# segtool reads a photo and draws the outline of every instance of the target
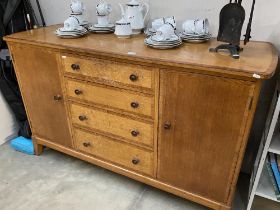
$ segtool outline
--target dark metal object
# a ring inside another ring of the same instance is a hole
[[[138,108],[139,107],[139,103],[137,102],[132,102],[131,105],[132,108]]]
[[[168,122],[165,122],[164,125],[164,129],[169,130],[171,128],[171,124],[168,120]]]
[[[62,100],[62,96],[60,95],[55,95],[54,98],[55,101],[59,101]]]
[[[76,95],[81,95],[83,92],[81,90],[77,89],[74,91]]]
[[[133,164],[136,165],[141,161],[137,158],[133,158],[132,161]]]
[[[86,119],[88,118],[84,115],[80,115],[82,116],[79,116],[79,120],[82,121],[88,120]]]
[[[246,32],[244,41],[244,45],[245,45],[250,41],[251,35],[251,29],[252,23],[254,12],[255,4],[256,0],[253,0],[251,11],[249,20]]]
[[[43,27],[47,26],[46,25],[45,21],[41,8],[39,0],[36,0],[36,2],[39,12]]]
[[[233,58],[235,59],[239,59],[239,54],[242,50],[242,48],[240,48],[240,41],[241,33],[245,18],[245,11],[241,4],[243,0],[237,0],[233,3],[232,4],[232,0],[230,0],[230,3],[224,6],[221,11],[220,14],[220,20],[219,31],[218,35],[217,40],[220,41],[228,43],[229,44],[223,44],[215,48],[210,48],[209,51],[212,52],[217,52],[220,50],[228,50]]]
[[[71,67],[74,71],[76,71],[80,70],[80,68],[79,64],[72,64]]]
[[[139,131],[135,130],[133,130],[132,132],[131,130],[131,135],[134,137],[136,137],[140,134]]]
[[[134,74],[131,74],[130,76],[130,80],[134,82],[138,80],[138,76]]]
[[[245,17],[245,11],[243,7],[240,4],[236,3],[230,3],[223,7],[223,8],[220,13],[220,23],[218,37],[217,36],[218,41],[226,42],[231,44],[234,45],[240,45],[240,43],[241,31],[244,23]]]
[[[91,146],[90,142],[84,142],[83,145],[84,147],[88,147]]]
[[[212,52],[218,52],[220,50],[229,50],[231,55],[234,59],[239,59],[240,55],[239,56],[239,52],[243,51],[243,47],[242,49],[239,45],[226,44],[222,44],[217,47],[215,48],[210,48],[209,51]]]

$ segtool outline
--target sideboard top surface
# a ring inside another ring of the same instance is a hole
[[[173,66],[187,68],[193,66],[215,72],[224,73],[229,73],[234,75],[251,77],[260,75],[260,79],[270,78],[274,74],[278,60],[278,55],[276,49],[271,43],[263,42],[251,42],[244,46],[244,50],[241,54],[240,59],[234,59],[225,53],[209,53],[209,48],[218,46],[220,43],[215,40],[201,44],[195,44],[185,43],[180,47],[176,49],[166,50],[159,50],[148,48],[144,43],[144,35],[139,35],[129,39],[120,39],[112,34],[90,34],[82,38],[76,39],[62,39],[57,37],[54,32],[60,25],[55,25],[44,28],[18,33],[5,37],[5,41],[32,44],[54,48],[62,50],[69,50],[81,53],[97,54],[98,55],[111,56],[116,58],[132,60],[162,65]]]

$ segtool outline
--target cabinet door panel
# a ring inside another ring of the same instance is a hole
[[[17,75],[20,85],[21,92],[23,96],[26,109],[27,109],[29,120],[31,124],[33,134],[37,135],[51,141],[68,147],[72,146],[66,112],[63,99],[58,101],[54,100],[54,96],[58,95],[63,96],[59,75],[58,65],[56,57],[56,53],[50,52],[46,50],[37,48],[33,48],[25,46],[12,46],[12,52],[16,69]]]
[[[202,75],[163,71],[161,71],[160,109],[159,148],[159,158],[158,177],[160,180],[183,189],[209,198],[221,202],[226,202],[228,198],[231,183],[244,132],[254,88],[253,83],[248,82]],[[171,126],[169,129],[168,123],[164,129],[165,122],[170,122]]]

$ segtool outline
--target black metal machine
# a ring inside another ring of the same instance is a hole
[[[233,58],[238,59],[240,55],[238,54],[243,50],[240,46],[240,41],[241,33],[245,18],[246,14],[244,9],[242,6],[242,0],[236,0],[233,2],[230,0],[229,4],[225,5],[222,9],[220,13],[220,18],[219,31],[217,39],[219,41],[229,43],[227,44],[221,44],[215,48],[211,48],[209,52],[217,52],[220,50],[229,50]],[[251,28],[253,17],[255,4],[255,0],[253,2],[250,17],[245,36],[244,44],[246,45],[249,41],[251,37]]]

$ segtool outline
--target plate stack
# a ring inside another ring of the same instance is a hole
[[[111,24],[105,25],[107,26],[96,24],[95,24],[89,27],[89,31],[95,33],[113,33],[115,30],[115,25],[110,23]]]
[[[78,38],[83,36],[87,34],[88,33],[87,29],[83,28],[85,27],[80,26],[80,27],[71,30],[63,28],[58,28],[55,32],[56,35],[61,38]]]
[[[158,40],[156,35],[152,36],[151,36],[145,39],[145,41],[144,41],[146,45],[152,48],[159,49],[169,49],[179,47],[182,43],[182,41],[180,37],[176,35],[172,35],[170,38],[163,40],[162,41]]]
[[[212,37],[210,33],[204,34],[190,34],[183,32],[179,34],[179,35],[183,41],[193,43],[202,43],[207,41],[211,39],[211,37]]]

